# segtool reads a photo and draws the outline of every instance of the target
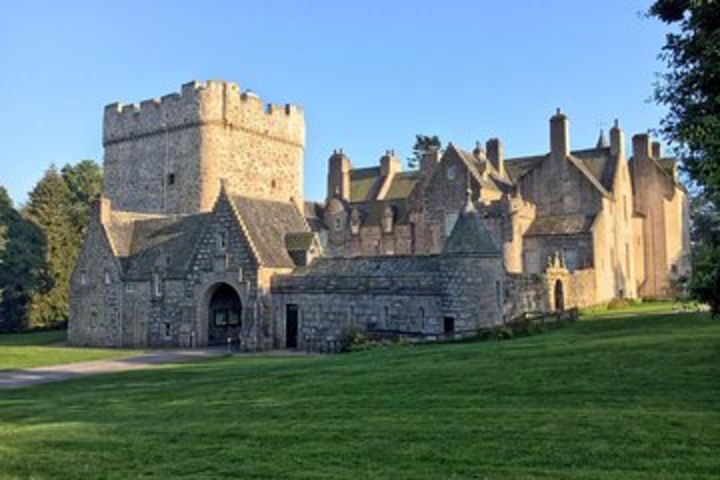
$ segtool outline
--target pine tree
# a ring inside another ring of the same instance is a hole
[[[43,273],[47,270],[44,258],[45,245],[43,234],[35,224],[26,219],[14,208],[12,203],[4,188],[0,188],[0,331],[13,331],[23,328],[26,315],[26,309],[31,294],[39,287]]]
[[[47,247],[45,251],[46,267],[39,276],[38,287],[30,296],[30,303],[27,311],[26,326],[30,328],[49,328],[62,325],[67,319],[69,308],[69,282],[80,245],[81,237],[76,224],[72,194],[65,181],[55,168],[51,167],[29,195],[29,202],[24,211],[25,216],[43,232]]]

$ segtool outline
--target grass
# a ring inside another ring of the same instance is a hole
[[[0,334],[0,370],[20,369],[66,363],[122,357],[140,353],[139,351],[112,349],[86,348],[74,348],[63,346],[67,336],[65,331],[48,331],[44,332]]]
[[[392,347],[344,355],[300,358],[232,357],[194,364],[94,377],[0,393],[0,478],[68,479],[185,478],[342,478],[613,479],[699,479],[720,477],[720,323],[703,314],[642,313],[624,318],[594,318],[551,333],[507,341]]]

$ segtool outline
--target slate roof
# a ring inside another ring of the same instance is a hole
[[[189,264],[192,260],[194,250],[201,237],[203,230],[211,214],[207,213],[190,215],[175,216],[133,221],[132,236],[129,250],[127,256],[121,260],[126,278],[147,280],[156,266],[162,266],[170,278],[183,278],[187,272]]]
[[[392,182],[384,198],[386,200],[404,199],[410,196],[418,182],[420,177],[420,173],[417,169],[412,171],[402,172],[397,173],[392,177]]]
[[[349,205],[351,209],[357,209],[360,214],[360,223],[365,226],[369,225],[380,226],[386,207],[390,206],[393,212],[393,223],[397,225],[407,224],[409,220],[408,204],[406,199],[397,199],[393,200],[377,200],[353,204]]]
[[[571,155],[581,160],[590,173],[594,176],[607,191],[613,191],[613,182],[615,175],[617,166],[616,157],[612,156],[608,147],[572,151]]]
[[[391,256],[379,256],[344,258],[320,257],[307,266],[296,268],[293,272],[293,276],[315,277],[313,276],[360,277],[418,276],[422,277],[439,272],[438,256],[434,255],[422,256],[409,256],[395,255]]]
[[[573,235],[586,233],[590,231],[595,218],[595,215],[573,214],[567,214],[565,215],[557,215],[537,217],[526,232],[524,237],[541,236],[566,235]]]
[[[287,252],[300,251],[305,251],[310,250],[315,236],[313,232],[293,232],[285,234],[285,244]]]
[[[253,248],[257,254],[261,265],[269,267],[280,267],[291,268],[296,266],[286,248],[286,235],[310,231],[302,216],[293,203],[263,200],[240,196],[234,196],[232,200],[241,223],[248,236]]]
[[[380,172],[380,167],[368,167],[370,168],[350,169],[350,202],[359,202],[369,200],[375,197],[375,193],[380,186],[382,179]]]
[[[317,202],[309,201],[304,201],[304,216],[307,223],[311,230],[315,232],[319,232],[321,230],[325,227],[323,219],[323,205]]]
[[[469,201],[458,219],[450,235],[446,241],[443,251],[444,255],[466,255],[489,256],[500,256],[500,250],[495,244],[485,224],[485,220]]]
[[[509,178],[512,183],[517,183],[521,177],[533,169],[550,155],[544,155],[529,156],[525,157],[511,158],[505,160],[505,168]]]

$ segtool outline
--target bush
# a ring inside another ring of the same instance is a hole
[[[615,310],[627,308],[631,306],[631,302],[625,298],[614,298],[608,302],[607,307],[608,310]]]

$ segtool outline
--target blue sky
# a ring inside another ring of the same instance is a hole
[[[51,162],[59,166],[86,158],[102,160],[101,125],[103,106],[114,101],[134,102],[179,90],[181,84],[192,79],[228,79],[257,92],[266,102],[302,104],[306,114],[307,134],[305,195],[313,199],[324,198],[326,161],[333,148],[343,147],[357,166],[374,164],[385,149],[393,148],[405,158],[410,152],[415,133],[438,134],[442,140],[469,147],[493,135],[502,138],[507,156],[537,153],[548,150],[547,120],[558,106],[570,116],[573,149],[594,145],[601,124],[608,127],[617,116],[627,135],[656,127],[665,110],[649,102],[656,73],[664,67],[656,58],[668,27],[643,15],[651,0],[441,1],[215,1],[71,1],[0,0],[0,181],[20,203]]]

